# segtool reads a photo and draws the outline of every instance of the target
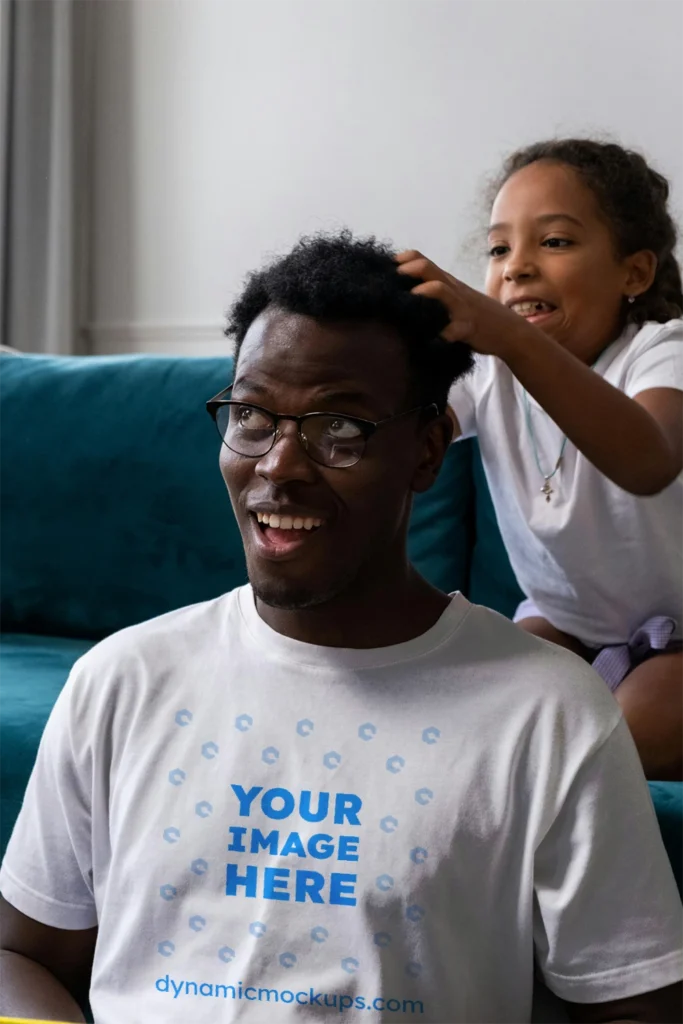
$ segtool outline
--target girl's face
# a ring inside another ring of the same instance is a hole
[[[594,194],[571,167],[558,162],[538,161],[513,174],[500,190],[493,205],[489,235],[489,262],[486,283],[486,294],[512,308],[584,361],[592,362],[607,344],[617,337],[621,330],[624,296],[645,290],[637,284],[637,257],[618,258],[610,228],[600,213]]]

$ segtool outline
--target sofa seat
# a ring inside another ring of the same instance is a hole
[[[649,783],[650,790],[663,839],[669,857],[679,890],[683,895],[683,782],[666,782],[658,781]]]
[[[12,825],[20,809],[26,785],[35,759],[35,755],[46,721],[74,662],[93,645],[93,641],[36,635],[3,633],[0,642],[0,774],[3,783],[0,789],[0,815],[1,829],[0,858],[3,854]]]

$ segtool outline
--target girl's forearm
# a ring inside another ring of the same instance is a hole
[[[676,474],[675,458],[668,440],[653,417],[635,401],[607,382],[553,340],[535,332],[530,346],[529,337],[523,329],[502,356],[513,374],[582,454],[614,483],[633,494],[648,495],[657,493],[669,484]]]

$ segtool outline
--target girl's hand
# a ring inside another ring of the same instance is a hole
[[[493,299],[459,281],[414,250],[408,250],[397,255],[398,272],[422,279],[423,283],[413,288],[412,293],[437,299],[447,308],[451,321],[440,334],[445,340],[467,342],[476,352],[497,356],[504,360],[521,344],[528,343],[531,331],[531,343],[538,342],[542,336],[539,328],[529,324],[519,315]]]

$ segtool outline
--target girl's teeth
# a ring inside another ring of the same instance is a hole
[[[301,530],[304,526],[304,522],[303,518],[298,517],[293,519],[293,529],[297,530]]]
[[[514,311],[523,316],[527,316],[537,314],[551,312],[553,308],[542,302],[524,302],[514,304],[512,308]]]

